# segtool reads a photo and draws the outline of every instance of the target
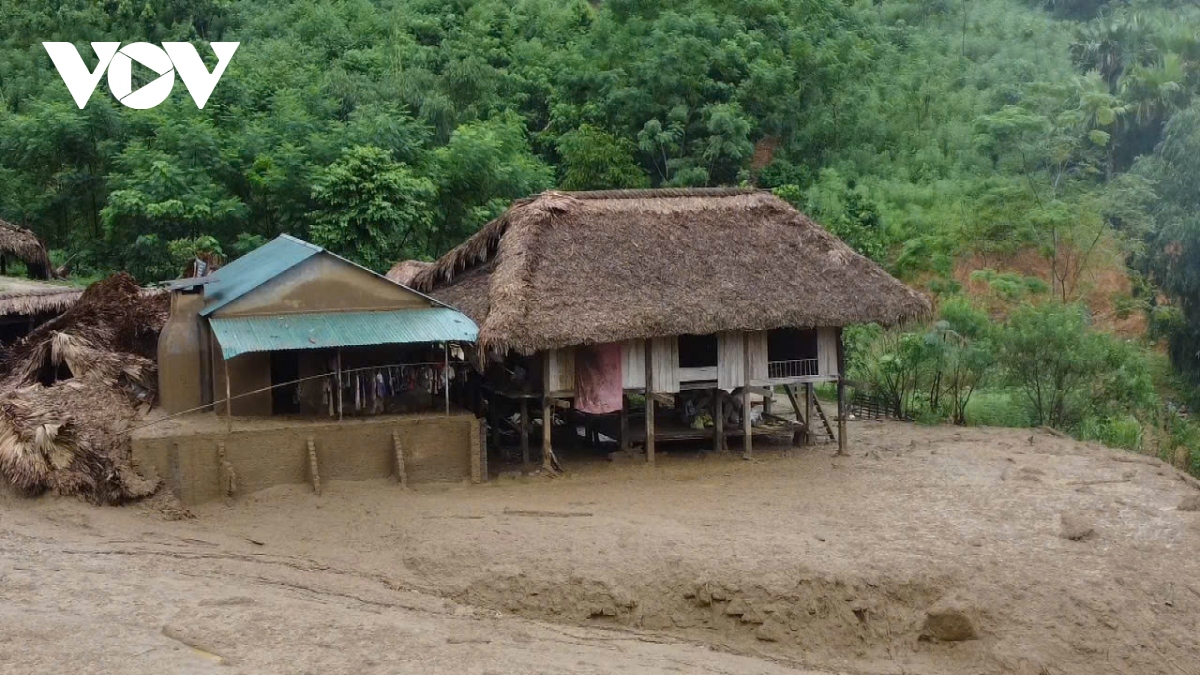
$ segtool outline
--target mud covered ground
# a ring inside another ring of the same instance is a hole
[[[566,456],[567,477],[502,479],[488,485],[404,490],[389,482],[331,484],[319,498],[301,486],[278,488],[197,509],[195,520],[169,521],[154,505],[102,510],[64,499],[5,500],[0,507],[0,671],[31,672],[38,666],[80,665],[79,672],[523,673],[680,672],[769,673],[807,669],[830,673],[1193,673],[1200,656],[1200,515],[1177,507],[1200,490],[1160,462],[1030,431],[917,427],[895,423],[853,422],[851,457],[833,458],[831,445],[788,452],[784,446],[758,447],[754,461],[667,447],[656,468]],[[965,632],[957,642],[927,623],[931,613]]]

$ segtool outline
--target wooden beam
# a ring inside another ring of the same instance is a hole
[[[620,451],[627,454],[630,450],[629,431],[629,406],[628,399],[622,392],[622,406],[620,412],[619,422],[620,434]]]
[[[226,412],[228,431],[232,432],[233,428],[232,419],[232,406],[231,383],[228,365],[228,359],[223,358],[223,363],[225,379],[226,399]]]
[[[520,445],[523,467],[526,468],[531,464],[531,456],[529,432],[529,407],[527,398],[523,397],[519,400],[520,412],[519,428],[520,438]]]
[[[444,396],[445,413],[448,417],[450,414],[450,396],[449,392],[450,388],[449,365],[449,342],[443,342],[444,354],[444,359],[442,375],[443,392]],[[374,381],[371,386],[374,387]]]
[[[336,382],[338,390],[337,393],[337,409],[339,422],[343,419],[343,385],[342,366],[341,349],[337,349],[336,367],[337,373]]]
[[[744,444],[743,459],[752,459],[753,449],[751,414],[751,395],[749,383],[749,375],[751,366],[750,359],[749,350],[743,348],[743,372],[744,384],[742,393],[743,405],[743,426]]]
[[[552,447],[553,411],[553,407],[549,399],[545,399],[543,406],[543,440],[542,444],[543,468],[546,472],[551,473],[555,472],[555,459]]]
[[[838,424],[838,455],[847,455],[847,441],[846,436],[847,414],[845,391],[845,358],[843,338],[843,331],[839,327],[837,337],[837,356],[838,378],[837,382]]]
[[[645,339],[646,356],[645,360],[646,374],[645,400],[646,418],[646,434],[645,451],[648,464],[653,464],[655,460],[655,408],[653,391],[652,350],[652,339]]]
[[[713,408],[714,452],[720,453],[725,451],[724,414],[722,397],[724,392],[720,389],[714,389],[713,394],[714,395]]]
[[[813,383],[805,383],[806,429],[806,443],[812,445],[814,441],[813,431],[814,427],[811,423],[813,419],[815,398],[815,391]]]
[[[673,397],[666,394],[660,393],[654,393],[652,394],[648,394],[648,396],[654,399],[658,403],[665,405],[673,405],[674,401]]]

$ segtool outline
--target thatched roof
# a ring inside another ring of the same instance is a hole
[[[486,348],[533,352],[549,348],[660,336],[793,327],[836,327],[865,322],[892,324],[929,314],[928,301],[782,200],[765,191],[743,189],[695,189],[572,193],[548,192],[519,202],[413,279],[413,286],[463,310],[481,326],[480,343]]]
[[[62,494],[79,495],[100,503],[119,503],[151,494],[157,483],[139,477],[131,466],[128,436],[123,433],[137,414],[137,409],[153,402],[156,383],[155,353],[158,335],[168,316],[169,294],[143,290],[124,272],[91,285],[71,309],[38,327],[0,359],[0,480],[34,495],[50,488]],[[65,369],[70,377],[44,387],[40,382],[47,373],[62,374]]]
[[[0,277],[0,316],[11,315],[33,316],[43,314],[58,314],[73,306],[82,294],[83,289],[4,277]]]
[[[398,263],[392,267],[386,275],[387,279],[403,286],[410,286],[414,278],[420,273],[432,267],[433,263],[417,260],[406,260]]]
[[[8,255],[24,261],[31,278],[48,279],[52,276],[53,269],[45,248],[42,243],[33,232],[0,219],[0,255]]]

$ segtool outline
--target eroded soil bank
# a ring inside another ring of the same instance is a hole
[[[419,672],[493,672],[776,672],[793,668],[856,673],[1190,673],[1200,652],[1200,515],[1176,508],[1197,488],[1159,462],[1028,431],[939,428],[865,422],[852,424],[852,456],[832,459],[832,448],[758,448],[755,461],[669,450],[656,467],[576,460],[567,478],[502,480],[487,486],[403,490],[386,481],[332,484],[319,499],[299,487],[278,488],[197,510],[196,520],[168,521],[155,508],[97,509],[65,500],[6,501],[0,511],[5,582],[0,587],[0,664],[27,650],[38,664],[57,664],[71,654],[143,654],[135,664],[179,654],[161,644],[185,644],[201,669],[210,655],[254,673],[302,662],[313,672],[391,672],[397,664],[420,664]],[[66,646],[56,637],[65,629],[77,639]],[[1063,516],[1083,530],[1064,532]]]

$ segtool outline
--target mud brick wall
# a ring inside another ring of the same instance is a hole
[[[480,458],[479,423],[472,415],[393,417],[372,421],[306,423],[289,426],[242,424],[235,420],[232,432],[211,428],[135,438],[131,441],[134,466],[146,476],[159,475],[186,505],[192,505],[224,498],[224,472],[218,454],[223,443],[226,464],[234,471],[237,497],[280,484],[304,484],[310,482],[307,442],[310,436],[316,444],[320,482],[377,479],[396,475],[396,458],[393,446],[393,431],[398,435],[405,454],[405,470],[409,484],[470,479],[477,483],[485,479]]]

